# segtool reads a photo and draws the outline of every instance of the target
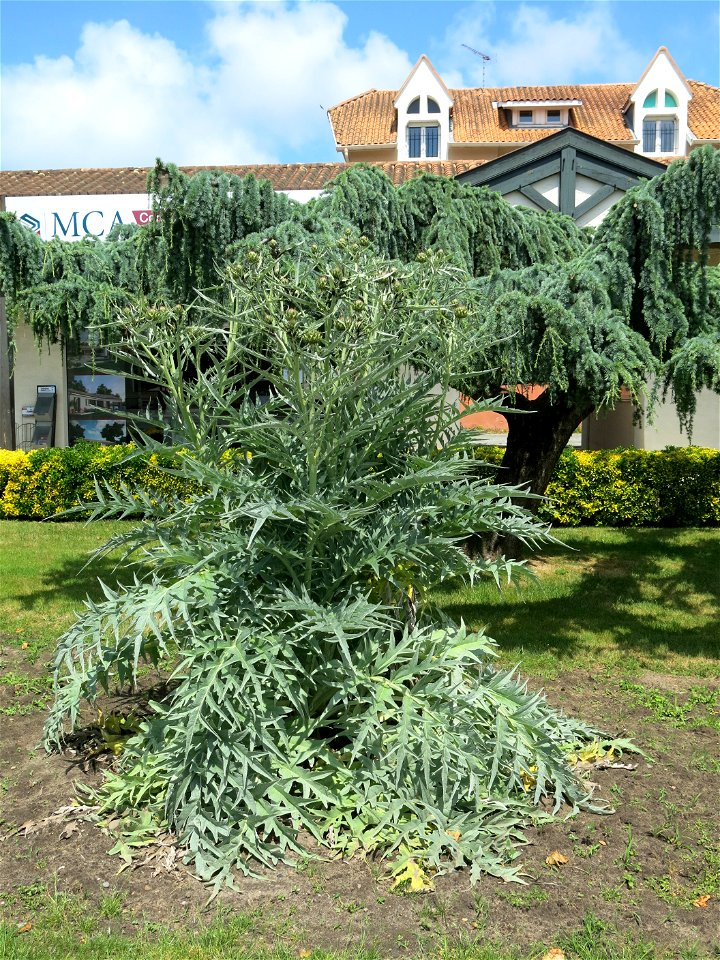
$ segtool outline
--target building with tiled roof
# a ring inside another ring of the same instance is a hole
[[[115,194],[145,194],[149,167],[134,168],[81,168],[11,171],[0,171],[0,195],[7,198],[98,195]],[[257,178],[270,181],[275,189],[301,200],[322,192],[335,177],[348,167],[344,162],[331,163],[227,165],[218,167],[186,166],[178,168],[188,176],[204,171],[218,171],[242,177],[252,174]],[[419,162],[397,161],[377,164],[396,186],[423,173],[454,177],[473,169],[478,163],[471,161],[430,161]]]
[[[319,195],[349,163],[364,162],[380,167],[396,185],[426,172],[453,177],[471,186],[485,186],[503,195],[509,203],[571,216],[580,226],[597,226],[615,202],[640,179],[656,176],[666,163],[707,142],[720,147],[720,89],[685,78],[665,48],[660,48],[637,83],[628,83],[448,89],[428,59],[422,56],[398,90],[370,90],[337,104],[327,112],[342,161],[334,163],[274,164],[180,168],[189,176],[208,170],[269,180],[275,189],[303,202]],[[54,444],[63,446],[82,437],[110,442],[124,434],[124,377],[113,377],[111,405],[80,403],[70,395],[81,382],[85,394],[97,396],[94,373],[82,351],[75,356],[56,344],[39,354],[27,323],[16,330],[14,380],[11,376],[7,350],[0,349],[0,445],[23,448]],[[79,240],[86,236],[103,237],[118,223],[146,224],[152,216],[152,199],[147,193],[148,168],[87,169],[0,171],[0,204],[45,239]],[[684,443],[672,404],[659,409],[655,427],[635,428],[630,404],[624,403],[603,424],[589,423],[582,442],[592,447],[631,444],[652,448]],[[703,390],[699,398],[694,442],[720,447],[720,405],[715,395]],[[40,435],[36,413],[51,391],[56,403],[55,431]],[[0,348],[4,337],[0,312]],[[717,263],[718,247],[710,253]]]
[[[592,84],[448,89],[426,56],[421,57],[399,90],[367,90],[330,108],[328,114],[337,148],[347,162],[363,160],[375,163],[408,160],[486,162],[569,128],[654,159],[667,160],[682,156],[705,142],[720,146],[720,88],[685,78],[665,47],[659,49],[638,82]]]

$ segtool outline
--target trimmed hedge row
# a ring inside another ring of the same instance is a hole
[[[107,481],[114,486],[125,484],[131,489],[141,489],[149,494],[174,492],[183,496],[191,494],[190,485],[181,479],[168,474],[162,467],[173,468],[175,454],[159,457],[155,455],[123,462],[134,448],[133,444],[109,446],[88,442],[62,449],[54,448],[29,452],[0,450],[0,517],[10,518],[41,519],[51,518],[84,502],[94,501],[96,497],[95,481]]]
[[[547,502],[541,506],[538,515],[558,526],[674,527],[716,526],[720,524],[720,450],[695,447],[669,447],[662,451],[649,451],[632,448],[594,451],[565,450],[562,454],[546,491]],[[504,450],[498,447],[481,447],[476,456],[492,464],[500,464]],[[501,470],[496,478],[502,482]]]
[[[720,451],[694,447],[649,451],[626,448],[603,451],[564,451],[547,491],[548,502],[540,508],[541,517],[560,526],[715,526],[720,524]],[[42,450],[25,453],[0,450],[0,517],[41,519],[52,517],[79,504],[95,499],[95,479],[141,489],[150,494],[172,492],[184,497],[193,495],[190,484],[165,472],[164,468],[172,468],[177,454],[134,459],[123,463],[133,445],[107,447],[91,443],[82,443],[70,448]],[[481,447],[477,456],[489,463],[500,464],[503,448]]]

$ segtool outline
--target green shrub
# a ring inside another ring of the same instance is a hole
[[[102,813],[173,829],[200,877],[230,882],[235,873],[294,859],[307,836],[339,853],[370,852],[398,857],[397,870],[445,871],[469,863],[473,880],[484,869],[510,880],[523,825],[547,817],[541,804],[587,806],[591,801],[572,766],[572,753],[597,734],[557,712],[509,671],[493,670],[494,642],[468,633],[433,605],[433,591],[446,580],[510,576],[516,563],[467,556],[462,541],[474,531],[502,532],[534,545],[547,541],[546,528],[511,500],[519,491],[478,478],[469,448],[474,436],[456,428],[461,415],[433,385],[449,382],[451,353],[433,325],[445,319],[412,268],[379,262],[360,245],[310,248],[301,259],[277,256],[269,244],[253,257],[253,270],[230,270],[219,304],[206,301],[202,326],[183,313],[144,306],[124,314],[119,360],[141,363],[140,375],[164,386],[164,418],[180,446],[176,473],[199,486],[189,503],[171,494],[142,502],[138,521],[106,544],[142,564],[142,579],[106,592],[58,642],[55,703],[44,729],[48,748],[58,745],[101,691],[134,684],[143,659],[163,666],[173,677],[161,702],[154,702],[98,795]],[[128,489],[101,491],[94,515],[110,519],[137,511]],[[148,455],[162,451],[148,439]]]
[[[632,448],[592,451],[567,450],[562,454],[546,491],[547,502],[541,505],[539,516],[559,526],[612,526],[653,527],[714,526],[720,524],[720,450],[694,447],[672,447],[662,451],[650,451]],[[494,465],[500,465],[504,450],[500,447],[480,447],[475,456]],[[500,470],[498,480],[504,479]]]
[[[559,526],[717,526],[720,522],[720,450],[689,447],[652,451],[624,448],[599,451],[564,451],[545,494],[549,501],[540,508],[540,517]],[[42,519],[55,516],[78,505],[96,499],[95,481],[126,485],[138,494],[174,494],[184,499],[195,490],[190,480],[165,472],[177,466],[176,454],[148,455],[135,450],[133,444],[107,447],[92,443],[82,443],[70,448],[35,451],[27,453],[0,450],[0,517]],[[477,457],[490,464],[500,465],[504,448],[487,446],[478,449]]]
[[[165,468],[173,468],[178,456],[169,452],[166,456],[137,454],[133,444],[108,447],[99,444],[83,442],[72,447],[23,452],[0,451],[0,518],[45,519],[54,517],[83,503],[94,501],[96,497],[95,481],[116,486],[125,485],[137,494],[141,492],[150,496],[171,493],[184,498],[192,493],[192,484],[167,473]]]

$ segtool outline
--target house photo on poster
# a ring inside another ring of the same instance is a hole
[[[126,409],[126,378],[122,375],[106,373],[87,373],[85,368],[68,370],[68,402],[69,440],[70,444],[83,440],[97,442],[108,445],[125,442],[127,438],[124,416]]]
[[[90,441],[100,443],[104,445],[112,445],[126,442],[127,438],[125,421],[108,419],[82,420],[71,417],[69,421],[69,440],[71,444],[81,441]]]
[[[125,377],[120,375],[98,374],[89,374],[75,370],[70,370],[68,380],[68,404],[70,417],[95,419],[102,415],[124,413],[126,408]]]

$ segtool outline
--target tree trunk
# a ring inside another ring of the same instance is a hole
[[[507,445],[498,476],[499,481],[513,485],[524,485],[530,492],[541,495],[545,492],[559,458],[580,422],[592,413],[594,406],[587,398],[580,397],[573,399],[562,394],[551,402],[546,390],[533,400],[517,394],[515,406],[519,413],[507,413],[508,427]],[[501,554],[518,560],[522,555],[523,545],[517,538],[493,535],[482,539],[481,549],[484,556],[495,556]],[[517,498],[516,502],[534,512],[539,508],[539,501]]]

